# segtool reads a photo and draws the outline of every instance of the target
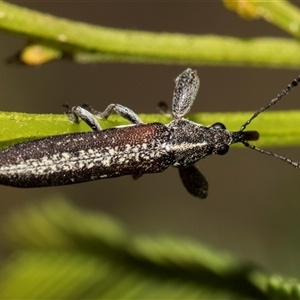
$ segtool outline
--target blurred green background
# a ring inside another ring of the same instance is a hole
[[[0,186],[1,201],[0,208],[2,221],[12,211],[24,207],[33,202],[41,202],[49,196],[60,194],[82,207],[109,213],[121,220],[135,233],[163,233],[190,237],[208,244],[217,249],[229,251],[245,261],[259,264],[268,270],[300,278],[300,243],[299,214],[300,172],[289,165],[247,149],[231,149],[226,156],[210,157],[198,163],[210,184],[209,197],[203,201],[194,198],[186,192],[180,181],[177,170],[171,168],[164,173],[144,176],[137,181],[127,177],[62,187],[23,190]],[[23,46],[24,42],[21,38],[0,33],[0,110],[34,113],[63,113],[62,104],[67,102],[71,105],[86,103],[101,110],[111,103],[120,103],[131,108],[138,113],[153,113],[159,101],[171,102],[175,78],[187,67],[196,67],[201,80],[201,87],[192,112],[211,111],[255,111],[275,96],[300,72],[292,70],[254,68],[123,64],[112,63],[106,64],[81,65],[66,61],[53,62],[36,68],[6,64],[5,60]],[[118,28],[167,32],[228,35],[247,38],[263,36],[288,37],[286,33],[262,20],[245,21],[225,9],[221,2],[121,2],[56,2],[24,1],[23,6],[74,20]],[[272,110],[300,109],[300,89],[296,90]],[[300,149],[275,149],[274,151],[300,161]],[[6,257],[8,251],[0,236],[2,258]]]

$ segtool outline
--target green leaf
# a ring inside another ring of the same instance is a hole
[[[300,299],[299,291],[300,287],[299,281],[295,279],[288,279],[264,273],[257,267],[244,264],[227,253],[216,252],[195,241],[167,236],[158,237],[142,236],[135,236],[127,232],[120,223],[104,214],[84,211],[70,205],[60,198],[46,202],[39,206],[30,206],[25,210],[14,213],[3,227],[6,238],[15,250],[0,271],[0,299],[173,299],[246,299],[269,298]]]

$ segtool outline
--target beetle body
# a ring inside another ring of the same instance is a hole
[[[271,152],[262,150],[248,143],[248,141],[257,140],[260,135],[255,131],[243,131],[254,118],[279,100],[300,82],[300,76],[296,79],[272,101],[257,112],[236,132],[229,132],[221,122],[206,127],[183,118],[188,113],[196,97],[200,82],[195,70],[187,69],[176,78],[172,106],[173,121],[166,125],[159,123],[144,124],[138,116],[131,110],[119,104],[110,104],[103,113],[86,106],[76,106],[67,112],[69,119],[77,124],[82,119],[94,130],[90,132],[74,133],[48,137],[15,145],[0,152],[0,184],[17,187],[40,187],[65,185],[127,175],[131,175],[136,179],[144,174],[161,172],[170,166],[177,167],[182,181],[189,193],[197,197],[206,198],[208,189],[208,182],[195,165],[197,161],[213,154],[224,155],[228,150],[230,145],[239,142],[250,148],[279,158],[291,164],[296,168],[300,168],[300,164],[289,159]],[[102,130],[96,118],[106,118],[114,111],[132,123],[128,126]]]
[[[0,182],[6,185],[18,187],[36,187],[64,185],[120,176],[125,175],[132,175],[137,178],[143,174],[162,172],[171,165],[183,167],[195,162],[213,152],[218,138],[221,138],[221,144],[224,143],[224,132],[217,129],[204,127],[186,120],[174,121],[167,125],[158,123],[131,125],[125,127],[81,133],[77,133],[53,136],[18,144],[1,152],[0,159]],[[193,135],[185,135],[186,131],[194,131]],[[215,143],[209,143],[213,138]]]

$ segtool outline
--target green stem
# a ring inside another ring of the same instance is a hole
[[[268,22],[273,24],[284,30],[295,37],[299,39],[300,37],[300,11],[298,7],[284,0],[278,1],[239,1],[223,0],[226,7],[237,12],[240,16],[247,19],[252,18],[263,18]]]
[[[300,68],[300,44],[292,39],[266,38],[242,39],[209,35],[202,36],[182,34],[156,33],[143,31],[121,30],[92,25],[71,21],[20,7],[0,1],[0,29],[19,35],[24,36],[38,44],[48,45],[53,49],[57,49],[72,56],[76,60],[81,62],[106,61],[155,63],[169,63],[203,65],[221,65],[242,66],[240,65],[290,68]],[[54,58],[59,58],[58,53],[53,53]]]
[[[41,114],[9,113],[7,112],[0,112],[1,135],[0,136],[0,150],[13,144],[31,139],[54,135],[74,132],[89,131],[89,127],[82,121],[79,125],[70,123],[65,115]],[[296,111],[285,111],[267,112],[259,116],[247,129],[259,131],[261,139],[255,143],[257,146],[274,147],[300,146],[300,127],[294,125],[299,123],[300,117],[300,110]],[[237,113],[200,113],[187,115],[189,119],[204,125],[209,125],[218,122],[223,122],[230,131],[238,131],[241,126],[252,114],[247,112],[239,112]],[[101,119],[100,123],[103,128],[112,127],[129,123],[117,115],[111,115],[107,121]],[[141,114],[140,117],[145,123],[160,122],[166,124],[172,119],[162,115],[151,115]]]

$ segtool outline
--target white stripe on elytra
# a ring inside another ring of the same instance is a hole
[[[0,173],[9,175],[20,174],[25,174],[40,175],[54,173],[73,171],[87,168],[89,169],[95,166],[102,166],[108,168],[112,165],[123,165],[132,162],[147,161],[156,159],[167,154],[167,152],[177,152],[186,151],[195,148],[200,148],[208,144],[207,142],[195,143],[190,143],[185,142],[178,144],[171,144],[163,143],[159,145],[149,145],[146,143],[135,145],[126,144],[124,149],[120,151],[119,147],[105,147],[105,152],[100,149],[95,149],[81,150],[75,153],[64,152],[50,156],[46,156],[36,159],[21,160],[18,164],[5,165],[0,167]]]

